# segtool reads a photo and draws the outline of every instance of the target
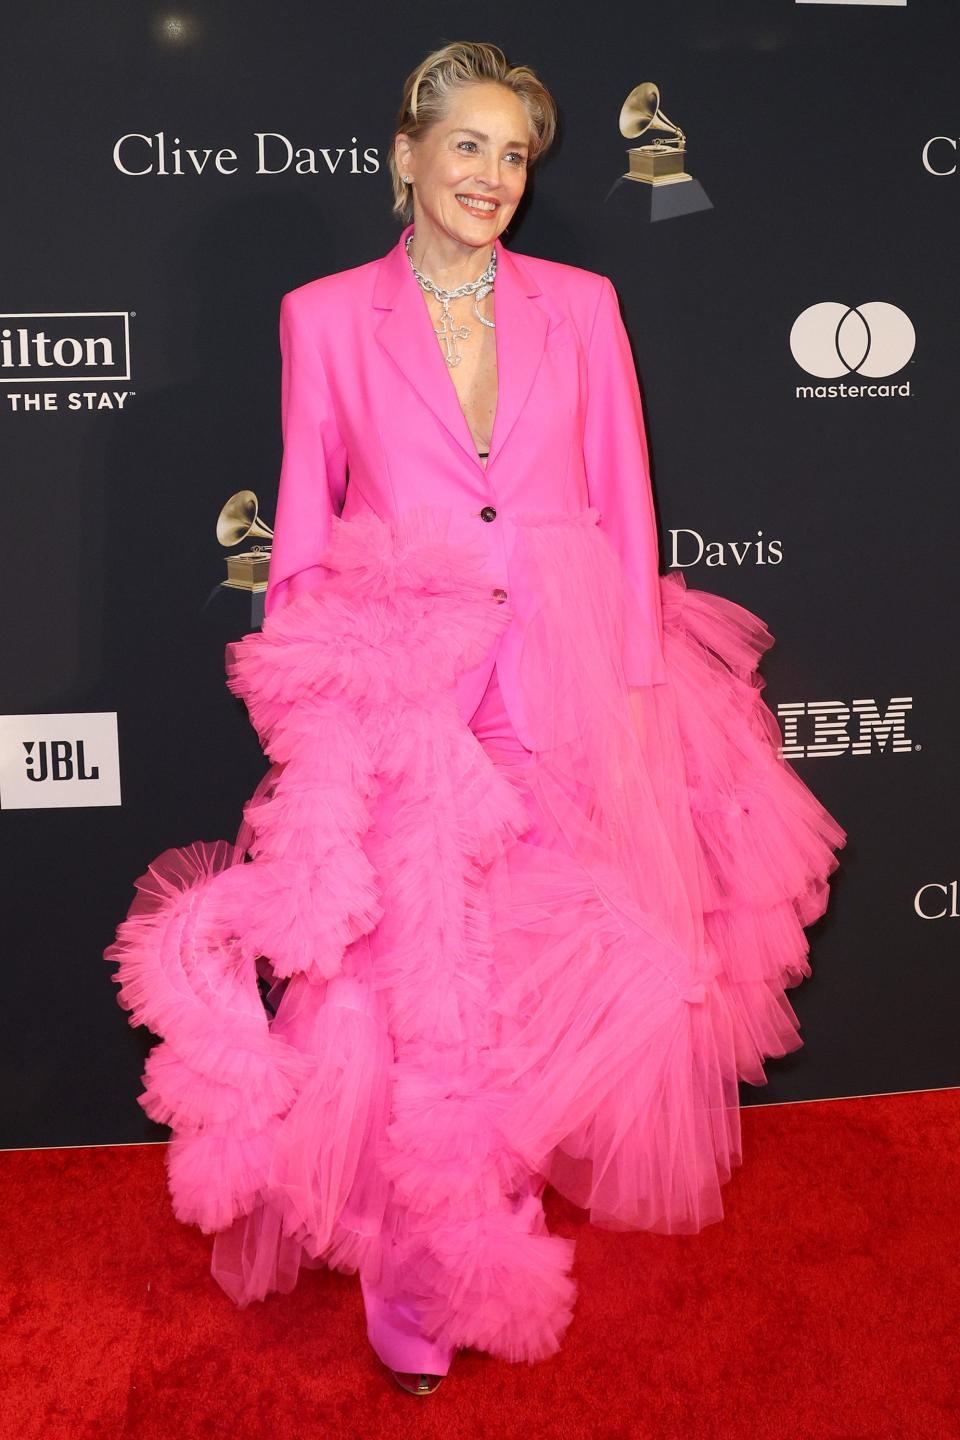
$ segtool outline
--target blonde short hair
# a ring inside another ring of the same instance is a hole
[[[499,83],[512,91],[523,104],[529,118],[530,140],[528,167],[544,154],[553,142],[557,121],[557,104],[531,68],[524,66],[510,66],[501,48],[484,42],[449,42],[428,55],[407,77],[394,133],[406,133],[414,143],[446,114],[451,94],[463,85],[491,82]],[[402,180],[392,146],[388,158],[394,196],[393,213],[406,222],[413,214],[412,187]]]

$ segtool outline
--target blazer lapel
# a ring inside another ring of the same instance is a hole
[[[550,335],[562,321],[562,316],[550,313],[535,299],[542,293],[530,270],[500,244],[499,239],[495,242],[497,249],[497,272],[495,286],[496,347],[498,371],[498,398],[488,466],[495,460],[524,408]]]
[[[403,375],[474,463],[483,469],[423,299],[406,254],[405,241],[413,226],[407,225],[393,249],[380,260],[372,303],[382,314],[374,334]],[[498,378],[497,408],[486,470],[490,469],[522,411],[543,354],[552,315],[534,301],[541,292],[531,272],[496,239],[497,258],[494,313]],[[562,321],[562,317],[554,316],[554,327]]]

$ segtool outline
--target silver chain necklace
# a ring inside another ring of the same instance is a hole
[[[467,282],[452,290],[444,290],[419,271],[410,257],[410,246],[414,237],[412,231],[405,243],[406,252],[413,273],[423,291],[433,294],[443,307],[440,325],[433,330],[443,340],[446,364],[451,367],[459,363],[462,358],[456,341],[468,339],[471,332],[469,326],[455,324],[449,312],[449,303],[452,299],[471,294],[474,298],[474,312],[482,324],[490,328],[495,328],[495,322],[483,316],[479,310],[479,302],[494,289],[497,259],[495,246],[492,251],[490,262],[481,276],[475,281]]]

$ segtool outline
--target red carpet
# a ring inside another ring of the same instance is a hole
[[[297,1291],[238,1312],[209,1277],[209,1239],[173,1220],[164,1186],[162,1145],[0,1153],[1,1236],[0,1433],[4,1440],[285,1440],[432,1437],[563,1440],[952,1440],[960,1435],[960,1090],[745,1110],[744,1165],[726,1188],[727,1219],[692,1238],[613,1234],[588,1227],[580,1213],[547,1193],[551,1229],[577,1237],[578,1306],[561,1354],[537,1366],[511,1366],[461,1351],[438,1394],[417,1399],[394,1388],[366,1343],[358,1281],[329,1271],[302,1271]]]

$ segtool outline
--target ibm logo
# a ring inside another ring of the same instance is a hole
[[[117,805],[121,804],[116,712],[0,716],[0,809],[39,809]]]
[[[913,750],[913,744],[906,732],[906,712],[912,708],[912,697],[892,697],[882,715],[876,699],[856,699],[848,704],[838,701],[819,701],[778,704],[777,711],[784,737],[781,752],[786,759],[837,756],[842,754],[869,755],[876,752],[907,753]],[[812,721],[812,740],[802,743],[800,736],[801,720],[805,717]]]
[[[27,384],[31,386],[92,381],[103,383],[130,380],[130,311],[109,312],[0,312],[0,381],[4,384]]]

